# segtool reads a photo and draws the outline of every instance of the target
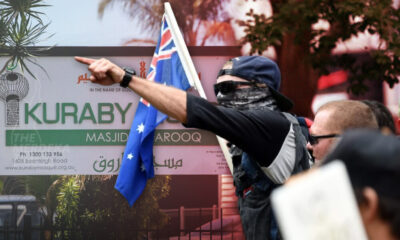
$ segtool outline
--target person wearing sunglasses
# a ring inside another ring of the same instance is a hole
[[[195,96],[184,91],[145,80],[137,76],[133,76],[125,82],[126,86],[145,99],[159,110],[176,119],[188,127],[204,129],[212,132],[226,139],[229,143],[233,164],[233,175],[243,229],[247,240],[275,240],[280,239],[277,226],[273,216],[269,197],[272,189],[285,182],[291,175],[310,168],[313,161],[306,148],[307,140],[304,132],[308,132],[305,120],[284,112],[290,110],[294,104],[290,100],[279,92],[280,82],[280,72],[276,63],[268,58],[259,56],[241,56],[228,61],[222,68],[218,75],[214,89],[219,105],[215,105],[204,99]],[[121,82],[126,74],[123,69],[106,59],[92,59],[76,57],[77,61],[87,65],[92,75],[89,79],[94,83],[108,85]]]
[[[310,133],[309,140],[307,147],[311,152],[317,163],[324,158],[329,152],[336,141],[345,130],[355,128],[367,128],[378,129],[378,124],[373,111],[368,106],[360,101],[352,100],[341,100],[327,103],[320,107],[316,113],[313,124],[310,128]]]
[[[256,120],[266,125],[254,126],[257,122],[250,121],[244,129],[255,137],[243,137],[243,141],[246,141],[259,150],[264,149],[265,153],[259,156],[252,156],[250,151],[238,144],[230,144],[230,151],[232,156],[234,169],[234,182],[244,231],[247,239],[281,239],[276,222],[269,205],[269,195],[271,191],[294,173],[310,168],[313,160],[306,149],[306,140],[305,136],[309,132],[305,118],[296,118],[289,114],[280,112],[290,110],[293,104],[290,100],[279,92],[280,78],[280,72],[278,67],[270,58],[252,56],[248,57],[239,57],[227,62],[219,72],[214,89],[218,104],[228,109],[233,109],[235,114],[242,114],[247,118],[254,115]],[[291,124],[290,118],[294,119],[294,124]],[[302,127],[295,123],[301,122]],[[253,127],[259,127],[260,132]],[[232,131],[240,132],[241,131],[232,129]],[[242,121],[238,119],[239,126]],[[296,149],[299,155],[295,155]],[[295,130],[293,126],[298,126]]]

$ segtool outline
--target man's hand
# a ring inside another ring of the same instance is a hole
[[[145,99],[157,109],[183,123],[186,123],[187,117],[186,104],[187,106],[186,92],[178,89],[151,81],[135,76],[130,83],[129,88]],[[116,83],[120,83],[125,75],[125,71],[113,63],[108,60],[103,58],[98,60],[94,59],[79,57],[75,57],[76,61],[88,65],[88,68],[91,73],[90,79],[92,82],[104,85],[110,85]]]
[[[75,57],[75,60],[81,63],[88,65],[88,69],[91,73],[90,79],[93,83],[97,83],[103,85],[111,85],[115,83],[120,83],[125,73],[125,71],[113,63],[106,59],[102,58],[97,60],[95,59],[80,57]]]

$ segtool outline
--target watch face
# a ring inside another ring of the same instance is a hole
[[[127,67],[124,67],[123,70],[127,73],[132,75],[136,75],[135,70],[131,68]]]

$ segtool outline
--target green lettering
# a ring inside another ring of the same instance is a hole
[[[110,103],[99,103],[98,106],[98,123],[112,123],[114,120],[114,116],[113,112],[114,108],[112,104]],[[106,120],[102,117],[106,115],[110,116],[108,120]],[[103,107],[107,107],[108,109],[108,111],[103,109]]]
[[[121,119],[122,123],[125,123],[125,116],[128,110],[132,104],[133,103],[129,103],[125,109],[122,109],[119,104],[120,103],[115,103],[115,105],[117,109],[120,113],[121,115]]]
[[[77,113],[77,109],[78,111],[77,105],[74,103],[62,103],[62,124],[65,124],[66,121],[65,120],[67,116],[72,116],[75,124],[78,122]],[[67,112],[67,107],[70,107],[74,109],[70,112]]]
[[[37,123],[42,124],[42,123],[34,114],[34,110],[35,112],[38,107],[39,107],[41,103],[37,103],[30,111],[29,108],[29,104],[27,103],[25,103],[25,124],[28,124],[29,120],[29,116],[31,116],[33,120],[35,120]]]
[[[82,111],[79,121],[79,123],[82,123],[83,120],[92,120],[93,123],[96,123],[96,120],[92,109],[90,104],[89,103],[85,103],[85,104]],[[86,112],[90,113],[89,114],[89,116],[86,116]]]
[[[45,103],[43,103],[43,121],[46,123],[51,124],[58,123],[59,121],[59,103],[56,103],[56,112],[55,116],[56,115],[54,120],[51,120],[47,119],[47,104]]]

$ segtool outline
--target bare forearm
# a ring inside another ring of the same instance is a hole
[[[186,92],[176,88],[171,87],[156,83],[134,76],[132,80],[129,84],[129,88],[142,97],[156,108],[162,112],[174,118],[183,123],[186,123],[187,116],[186,105]]]
[[[183,123],[186,123],[187,116],[186,105],[186,92],[175,88],[170,87],[146,80],[134,75],[129,83],[129,88],[131,89],[159,110]],[[80,57],[75,57],[75,60],[81,63],[88,65],[88,69],[92,74],[89,79],[94,83],[105,85],[110,85],[116,83],[120,83],[123,79],[125,72],[123,69],[106,59],[95,59]]]

